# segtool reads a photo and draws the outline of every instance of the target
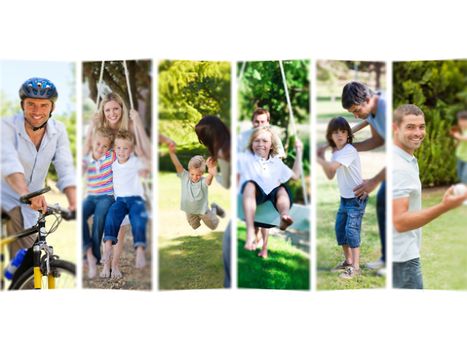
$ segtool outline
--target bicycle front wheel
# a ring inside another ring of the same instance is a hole
[[[75,288],[76,284],[76,267],[73,263],[63,260],[56,259],[58,260],[52,260],[50,264],[50,269],[55,277],[55,289],[68,289]],[[13,290],[34,289],[34,278],[33,267],[29,267],[8,289]],[[42,280],[42,289],[48,289],[48,277],[43,275]]]

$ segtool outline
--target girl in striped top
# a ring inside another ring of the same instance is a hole
[[[95,277],[97,273],[96,265],[101,258],[101,252],[100,250],[106,216],[109,208],[114,202],[113,177],[112,168],[112,164],[116,158],[115,153],[112,148],[114,137],[112,130],[108,128],[99,128],[94,131],[92,138],[92,149],[90,155],[83,161],[86,169],[86,181],[87,195],[83,202],[83,213],[82,217],[83,237],[83,249],[86,255],[88,264],[88,277],[91,279]],[[91,232],[89,231],[88,219],[93,215],[93,222]]]

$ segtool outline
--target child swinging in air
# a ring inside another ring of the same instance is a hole
[[[238,155],[238,177],[242,195],[242,201],[247,229],[247,233],[246,242],[244,248],[247,250],[256,250],[256,243],[254,219],[257,205],[264,203],[268,200],[272,202],[275,208],[279,212],[280,218],[280,229],[284,230],[288,227],[293,224],[293,219],[289,214],[289,210],[292,205],[292,200],[290,192],[288,188],[285,184],[289,179],[299,179],[301,174],[302,143],[297,138],[295,146],[297,152],[295,161],[292,169],[285,165],[278,156],[278,138],[270,126],[265,126],[254,129],[249,141],[247,151]],[[258,256],[267,258],[268,254],[267,250],[268,230],[263,230],[263,246]]]
[[[168,144],[170,158],[176,169],[177,175],[180,178],[182,187],[181,192],[181,210],[185,212],[187,221],[194,230],[201,226],[201,220],[212,230],[216,229],[219,223],[219,217],[225,217],[225,212],[220,206],[215,203],[211,203],[211,209],[208,205],[208,186],[210,186],[214,177],[217,173],[217,164],[209,158],[207,163],[202,156],[198,155],[191,158],[188,164],[188,171],[184,169],[176,154],[176,145],[173,143]],[[208,174],[205,178],[203,175],[206,169],[206,162],[208,167]]]
[[[345,260],[334,269],[334,271],[342,271],[340,277],[346,279],[350,279],[361,274],[360,267],[360,238],[361,224],[368,198],[365,192],[362,198],[356,197],[353,191],[354,188],[362,183],[361,166],[360,159],[357,151],[352,144],[353,138],[353,134],[349,124],[344,117],[336,117],[329,122],[326,134],[326,138],[329,146],[334,150],[330,161],[326,160],[324,154],[326,147],[320,147],[318,151],[317,160],[322,167],[328,179],[337,178],[341,199],[336,218],[335,227],[337,243],[342,246]]]
[[[147,176],[147,170],[142,161],[137,158],[133,153],[135,144],[135,139],[132,133],[126,130],[120,130],[115,137],[114,148],[116,156],[116,160],[112,165],[115,202],[109,209],[105,224],[104,237],[104,252],[102,260],[104,265],[101,273],[101,277],[107,277],[118,278],[122,276],[119,267],[119,256],[114,256],[111,258],[113,247],[117,242],[118,232],[125,216],[129,215],[136,254],[135,263],[135,267],[140,269],[145,266],[146,230],[148,215],[144,201],[144,190],[140,179],[140,175]]]

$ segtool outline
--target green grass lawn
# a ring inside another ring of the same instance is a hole
[[[258,251],[248,251],[243,248],[246,237],[246,228],[244,222],[239,222],[238,227],[238,288],[274,289],[299,290],[309,290],[309,259],[308,255],[279,236],[270,236],[268,244],[268,251],[269,255],[267,259],[263,259],[257,256]]]
[[[460,290],[467,290],[467,206],[463,206],[446,213],[423,228],[423,235],[421,255],[421,259],[424,284],[424,288],[429,289]],[[440,202],[444,193],[447,188],[439,188],[432,190],[423,190],[423,209]]]
[[[158,181],[159,187],[159,286],[160,290],[222,288],[224,278],[222,256],[222,244],[223,234],[228,222],[230,209],[229,192],[214,182],[209,188],[209,203],[215,202],[226,210],[226,218],[222,219],[216,231],[212,231],[203,224],[198,230],[193,230],[186,220],[184,212],[180,210],[180,181],[176,174],[171,172],[160,172]]]
[[[340,100],[334,101],[317,101],[318,119],[321,122],[327,122],[331,119],[337,116],[343,116],[350,119],[354,118],[352,114],[343,109]]]

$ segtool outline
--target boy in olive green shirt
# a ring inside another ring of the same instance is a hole
[[[458,177],[462,183],[467,184],[467,111],[462,111],[457,114],[458,127],[453,129],[451,133],[452,137],[457,140],[456,154],[457,162],[457,173]]]

